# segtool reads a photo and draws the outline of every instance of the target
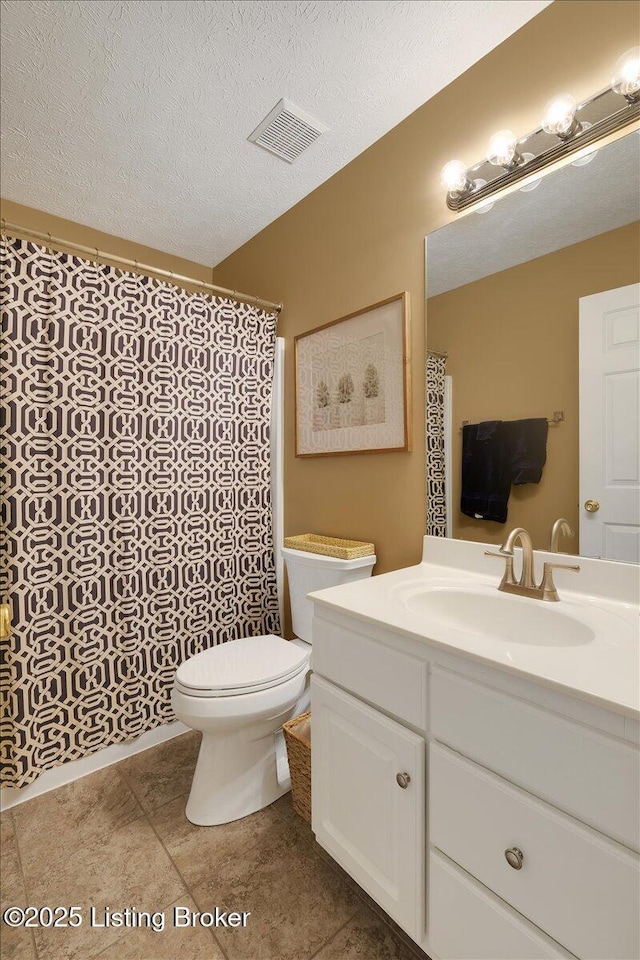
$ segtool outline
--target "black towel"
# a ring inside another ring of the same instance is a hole
[[[463,426],[462,453],[462,482],[461,511],[472,518],[490,520],[502,523],[506,522],[508,501],[511,484],[511,466],[506,432],[503,428],[503,421],[488,421],[477,424],[471,424]]]
[[[539,483],[546,460],[547,420],[541,417],[516,421],[490,421],[463,426],[462,459],[462,481],[461,512],[470,517],[504,523],[507,518],[509,493],[512,484]]]
[[[539,483],[546,460],[546,446],[548,431],[548,421],[544,418],[532,418],[503,423],[507,434],[507,440],[511,465],[511,483],[517,485],[527,483]]]

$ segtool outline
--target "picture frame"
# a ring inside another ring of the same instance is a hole
[[[306,332],[295,337],[295,434],[296,458],[369,453],[409,452],[411,448],[410,375],[410,316],[409,293],[405,291]]]

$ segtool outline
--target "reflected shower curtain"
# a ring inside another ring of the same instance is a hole
[[[178,663],[215,643],[279,630],[270,502],[269,426],[276,318],[252,306],[184,290],[15,239],[3,240],[4,409],[3,444],[6,454],[4,594],[14,608],[12,636],[3,642],[1,756],[4,785],[19,787],[32,782],[43,770],[128,739],[173,718],[169,694]]]
[[[426,461],[427,483],[427,508],[426,529],[428,535],[446,537],[445,454],[444,444],[445,438],[444,416],[446,357],[427,352],[426,369]]]

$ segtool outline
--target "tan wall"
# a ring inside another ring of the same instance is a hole
[[[57,236],[79,244],[97,248],[101,251],[140,262],[159,269],[172,271],[177,274],[194,277],[205,282],[212,282],[212,268],[194,262],[174,255],[105,233],[88,226],[43,212],[3,198],[0,201],[0,217],[8,223],[16,223],[24,228]]]
[[[635,2],[565,2],[557,0],[526,26],[213,270],[216,282],[260,292],[262,296],[285,302],[278,332],[287,338],[286,384],[285,523],[287,534],[315,532],[375,541],[379,560],[376,573],[418,562],[425,525],[424,406],[424,236],[451,220],[439,180],[443,163],[457,156],[471,163],[485,154],[488,137],[504,127],[523,133],[537,125],[546,99],[567,89],[579,100],[607,84],[615,59],[636,42],[640,14]],[[395,294],[408,289],[412,302],[413,408],[413,452],[296,459],[294,453],[293,336]]]
[[[559,516],[567,517],[577,534],[579,525],[578,490],[578,298],[640,281],[640,235],[637,222],[490,276],[428,300],[428,346],[433,349],[450,353],[446,371],[453,376],[452,494],[453,498],[453,536],[464,539],[500,543],[509,529],[524,525],[538,548],[546,548],[550,524]],[[554,410],[564,410],[566,422],[549,428],[546,463],[540,483],[512,487],[506,525],[472,519],[459,512],[461,477],[461,422],[551,416]],[[578,553],[578,539],[564,540],[561,549]]]
[[[424,236],[454,218],[445,206],[439,171],[447,160],[459,156],[471,163],[484,155],[490,134],[505,127],[522,133],[537,125],[546,99],[567,89],[579,100],[609,83],[610,68],[622,52],[635,45],[640,19],[636,0],[557,0],[531,22],[212,271],[215,282],[285,303],[278,332],[288,339],[286,378],[286,533],[316,532],[375,540],[379,559],[376,573],[416,562],[420,557],[425,505],[424,448]],[[294,457],[292,337],[302,332],[402,291],[409,290],[412,299],[413,413],[413,452],[405,454],[360,455],[300,460]],[[2,214],[5,218],[153,264],[208,279],[211,272],[208,268],[6,201]]]

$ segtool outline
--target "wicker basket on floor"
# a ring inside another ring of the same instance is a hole
[[[293,807],[295,812],[310,824],[311,822],[311,712],[309,711],[284,723],[283,728],[286,742],[292,789]]]

